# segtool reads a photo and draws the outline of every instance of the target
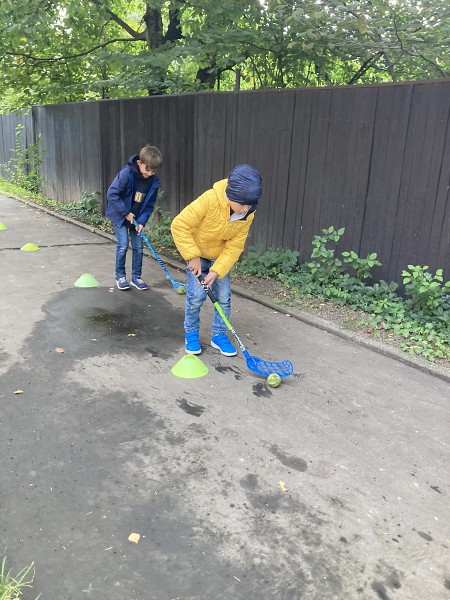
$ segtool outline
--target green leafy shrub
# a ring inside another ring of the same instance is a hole
[[[381,266],[381,263],[377,259],[377,253],[372,253],[368,255],[365,259],[358,256],[356,252],[352,251],[345,251],[341,253],[344,258],[344,262],[350,265],[353,269],[355,273],[355,277],[358,281],[362,281],[371,277],[373,267]]]
[[[360,258],[355,251],[342,251],[342,259],[336,255],[336,246],[346,229],[330,227],[321,230],[321,235],[313,236],[311,261],[298,266],[298,254],[282,249],[271,248],[267,253],[257,248],[250,248],[237,267],[239,272],[262,277],[276,278],[288,288],[300,304],[304,298],[312,298],[363,311],[368,314],[363,323],[378,337],[397,338],[398,345],[408,353],[421,355],[432,362],[441,359],[450,360],[450,282],[444,283],[442,269],[438,269],[433,276],[426,267],[408,265],[409,271],[403,271],[404,296],[398,293],[398,283],[381,281],[370,285],[365,281],[372,277],[372,269],[381,265],[374,251],[365,258]]]
[[[24,125],[20,124],[16,128],[16,139],[15,148],[12,152],[13,156],[4,167],[6,173],[10,182],[14,185],[33,193],[40,193],[43,181],[40,173],[40,169],[43,161],[40,146],[40,139],[26,147],[22,141]]]
[[[272,278],[277,277],[281,274],[288,274],[298,269],[298,258],[299,254],[297,251],[278,249],[272,248],[266,251],[262,251],[260,247],[256,246],[250,248],[242,261],[237,264],[238,271],[245,274],[268,278]]]
[[[60,207],[59,212],[76,219],[79,218],[85,218],[89,216],[98,215],[99,213],[99,203],[101,199],[101,192],[95,192],[91,193],[84,191],[81,194],[81,198],[79,201],[70,203],[62,203]]]
[[[176,248],[171,234],[170,227],[172,221],[170,212],[162,210],[160,207],[156,206],[145,228],[145,233],[153,245],[169,248]]]
[[[345,231],[345,227],[337,230],[332,226],[322,230],[322,235],[316,235],[312,241],[313,251],[311,255],[312,261],[307,264],[312,274],[314,274],[316,280],[325,283],[338,280],[344,276],[344,270],[342,266],[342,261],[335,256],[335,248],[329,248],[329,243],[337,244]]]
[[[80,201],[69,203],[59,203],[55,210],[74,219],[78,220],[108,232],[114,231],[110,221],[100,213],[100,207],[102,196],[100,192],[90,192],[82,191]]]
[[[429,266],[420,266],[408,265],[409,271],[405,270],[402,271],[403,283],[405,286],[406,295],[410,297],[408,304],[414,309],[424,313],[430,313],[437,309],[448,310],[450,307],[450,280],[443,284],[443,269],[438,269],[434,275],[428,272]]]

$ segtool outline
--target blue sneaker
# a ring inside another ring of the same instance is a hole
[[[130,289],[130,286],[126,278],[127,277],[119,277],[117,278],[116,279],[116,284],[119,290],[126,290]]]
[[[211,342],[211,347],[218,349],[223,355],[228,356],[235,356],[237,353],[236,349],[233,346],[225,333],[223,333],[212,337]]]
[[[202,352],[199,340],[199,332],[191,332],[185,334],[185,350],[187,354],[199,354]]]
[[[147,290],[148,288],[147,284],[140,278],[132,277],[131,284],[133,286],[139,290]]]

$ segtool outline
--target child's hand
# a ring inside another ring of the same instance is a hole
[[[207,275],[204,278],[204,283],[208,285],[210,287],[213,283],[217,277],[217,273],[216,273],[213,271],[209,271]]]
[[[138,224],[136,228],[135,228],[138,234],[140,235],[140,234],[143,229],[144,228],[142,224]]]
[[[196,257],[191,259],[190,258],[188,265],[190,271],[194,276],[198,277],[201,273],[201,261],[200,257]]]
[[[132,224],[133,224],[135,216],[132,212],[129,212],[124,218]]]

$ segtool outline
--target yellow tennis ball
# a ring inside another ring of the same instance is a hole
[[[281,383],[281,378],[278,374],[274,373],[271,373],[267,378],[267,382],[268,386],[275,388],[279,386]]]
[[[186,291],[184,287],[185,286],[179,286],[177,289],[177,293],[180,295],[185,295]]]

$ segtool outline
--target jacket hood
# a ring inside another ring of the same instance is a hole
[[[135,154],[129,158],[127,162],[127,166],[131,169],[134,174],[142,178],[142,175],[137,164],[137,160],[139,159],[139,155]]]

